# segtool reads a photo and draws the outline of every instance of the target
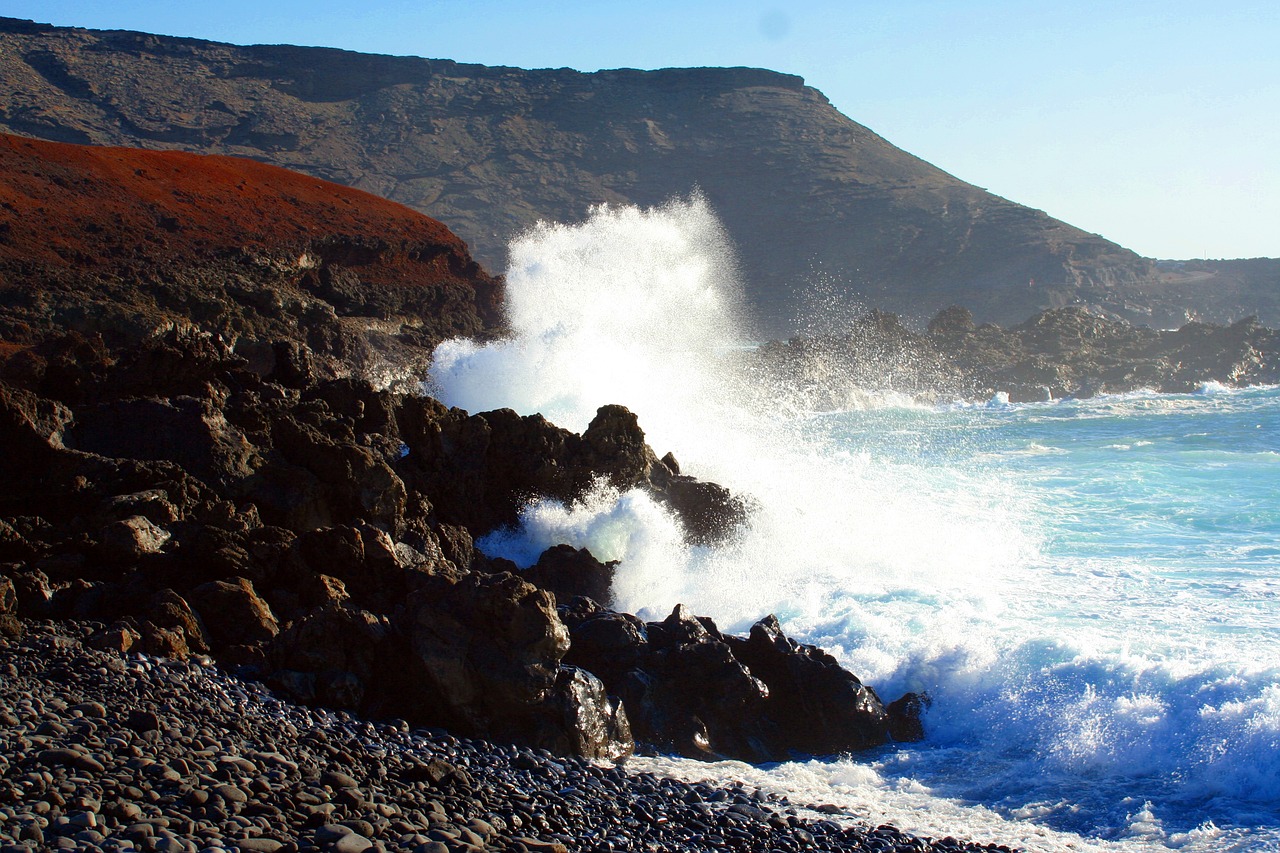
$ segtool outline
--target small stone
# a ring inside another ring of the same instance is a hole
[[[319,827],[315,830],[315,838],[318,843],[323,844],[330,844],[335,842],[340,838],[353,833],[355,831],[346,826],[339,824],[326,824]]]
[[[103,704],[96,701],[87,701],[71,706],[68,710],[72,712],[79,712],[82,716],[97,719],[104,719],[107,713]]]
[[[160,724],[158,715],[151,711],[131,710],[128,715],[126,726],[133,731],[140,733],[159,730]]]
[[[567,848],[562,844],[558,842],[553,842],[543,841],[529,837],[520,836],[512,840],[522,844],[532,853],[568,853]]]
[[[236,786],[227,784],[218,785],[213,792],[222,797],[223,800],[230,804],[237,804],[242,805],[248,802],[248,796],[243,790]]]
[[[106,838],[101,832],[93,829],[86,829],[75,833],[72,837],[77,841],[83,844],[97,846],[102,845]]]
[[[321,783],[337,789],[356,788],[359,783],[352,777],[339,771],[327,770],[322,774],[320,779]]]
[[[362,853],[375,845],[367,837],[354,832],[352,832],[341,837],[334,842],[332,848],[337,853]]]
[[[452,853],[448,845],[439,841],[429,841],[416,847],[416,853]]]
[[[40,752],[38,758],[42,763],[67,766],[75,769],[98,773],[102,773],[105,769],[102,764],[91,756],[69,749],[50,749]]]

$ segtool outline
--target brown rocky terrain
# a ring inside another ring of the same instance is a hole
[[[1179,325],[1192,315],[1230,321],[1251,312],[1274,324],[1274,303],[1257,304],[1259,286],[1251,285],[1226,302],[1218,301],[1214,275],[1203,279],[1171,273],[1113,243],[965,183],[896,148],[840,113],[798,77],[753,69],[616,70],[587,74],[564,69],[535,71],[287,46],[238,46],[128,32],[69,29],[7,19],[0,21],[0,130],[64,141],[198,151],[252,157],[374,192],[446,221],[490,269],[503,268],[507,240],[539,219],[578,220],[597,203],[656,204],[699,188],[722,218],[739,252],[748,301],[765,336],[789,336],[822,307],[807,295],[819,280],[844,298],[923,319],[951,304],[964,305],[979,320],[1012,325],[1045,308],[1082,303],[1157,326]]]

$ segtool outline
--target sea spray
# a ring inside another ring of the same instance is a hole
[[[974,582],[1016,562],[1035,543],[1017,524],[1002,484],[980,476],[869,456],[842,439],[837,448],[821,421],[778,406],[785,390],[762,385],[740,354],[747,335],[741,322],[732,256],[721,228],[704,200],[697,197],[651,209],[601,207],[579,226],[542,224],[512,244],[508,284],[509,339],[481,346],[465,341],[446,342],[437,350],[431,380],[444,402],[474,411],[508,406],[524,414],[540,412],[557,424],[581,431],[601,404],[622,403],[636,412],[649,442],[659,454],[673,451],[687,473],[724,484],[756,506],[749,527],[718,548],[684,547],[672,541],[670,518],[637,496],[590,496],[571,508],[533,501],[519,531],[501,531],[481,541],[481,547],[527,566],[541,549],[560,542],[602,550],[601,559],[620,559],[614,596],[620,607],[657,614],[681,602],[739,628],[768,613],[810,622],[830,619],[827,603],[857,588],[871,598],[929,575],[933,583],[972,590],[982,599],[991,585]]]
[[[697,196],[653,209],[599,206],[581,226],[541,223],[511,244],[505,311],[512,336],[480,347],[466,340],[444,342],[436,351],[431,376],[445,402],[476,412],[506,406],[524,413],[539,412],[558,425],[581,432],[602,404],[620,402],[637,412],[652,444],[660,447],[689,431],[680,421],[708,413],[721,392],[722,372],[716,368],[743,339],[733,255],[723,230],[704,200]]]

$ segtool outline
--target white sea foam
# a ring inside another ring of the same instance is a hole
[[[1274,393],[1229,389],[1194,395],[1129,394],[1091,400],[922,407],[886,399],[820,415],[785,406],[786,394],[741,371],[732,257],[713,215],[697,198],[650,210],[600,208],[581,226],[541,225],[514,244],[508,277],[511,338],[497,344],[447,343],[437,351],[431,381],[445,402],[475,411],[507,406],[581,431],[601,404],[621,403],[635,410],[656,452],[673,451],[687,472],[722,483],[755,504],[749,526],[717,548],[686,546],[676,521],[643,493],[597,488],[572,507],[537,499],[524,509],[520,529],[494,532],[479,547],[528,566],[545,547],[564,542],[619,562],[614,592],[618,607],[658,619],[679,601],[735,630],[772,611],[794,637],[826,647],[888,697],[922,688],[934,695],[927,742],[863,759],[789,764],[769,770],[670,762],[670,773],[725,773],[848,803],[851,813],[934,834],[968,835],[1037,850],[1280,850],[1280,641],[1269,628],[1278,601],[1277,499],[1269,493],[1279,427]],[[1251,418],[1249,444],[1215,420],[1237,408]],[[1217,491],[1213,471],[1236,472],[1231,495]],[[1218,546],[1218,530],[1233,530],[1229,546]]]

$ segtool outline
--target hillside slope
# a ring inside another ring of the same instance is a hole
[[[385,382],[420,379],[434,344],[455,335],[483,336],[499,325],[500,284],[472,261],[461,241],[436,220],[371,194],[242,158],[63,144],[0,134],[0,338],[10,346],[36,346],[67,329],[102,338],[108,346],[129,346],[186,328],[213,335],[268,371],[279,355],[268,347],[288,340],[309,346],[321,359],[313,368],[332,376],[356,370]]]
[[[503,268],[507,240],[539,219],[577,220],[597,202],[654,205],[699,187],[720,215],[738,249],[742,277],[762,334],[785,336],[822,308],[808,295],[819,280],[844,296],[923,318],[952,303],[965,304],[979,320],[1013,323],[1042,308],[1083,301],[1141,318],[1161,300],[1129,295],[1156,280],[1152,263],[1115,244],[971,186],[894,147],[838,111],[798,77],[752,69],[671,69],[656,71],[525,70],[287,46],[245,47],[119,31],[87,31],[0,19],[0,130],[65,141],[194,150],[254,157],[377,193],[448,222],[490,268]]]

